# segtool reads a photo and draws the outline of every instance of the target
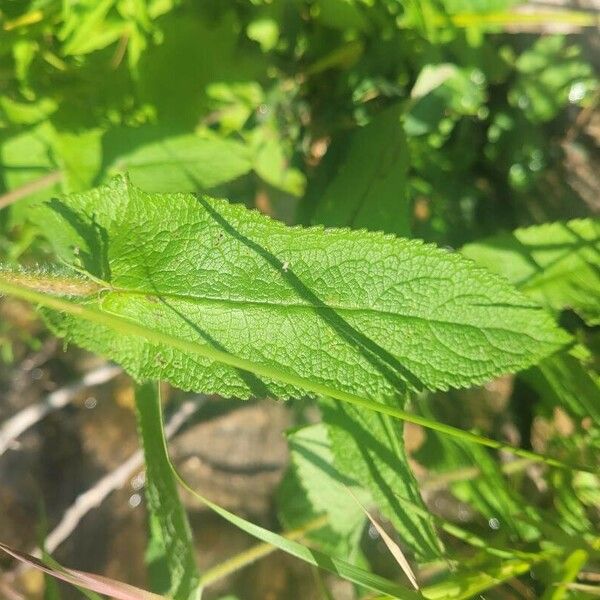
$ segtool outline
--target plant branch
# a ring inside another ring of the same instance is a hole
[[[47,188],[60,181],[63,177],[62,172],[57,170],[25,184],[0,196],[0,210],[31,194],[40,190]]]

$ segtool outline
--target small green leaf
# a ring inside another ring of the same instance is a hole
[[[594,423],[600,425],[600,387],[597,375],[593,374],[578,358],[568,351],[562,351],[544,359],[536,366],[523,373],[524,379],[552,406],[558,406],[569,411],[573,415],[581,419],[588,417],[592,419]]]
[[[427,64],[421,70],[414,84],[410,94],[413,103],[426,96],[445,83],[448,79],[456,74],[458,70],[457,66],[451,63],[444,63],[440,64]]]
[[[345,487],[352,488],[354,493],[361,497],[363,502],[368,503],[369,499],[353,480],[345,477],[336,470],[326,428],[322,423],[302,428],[288,435],[288,440],[292,462],[302,485],[317,514],[324,513],[328,515],[328,523],[334,530],[346,535],[352,534],[356,528],[362,528],[365,523],[365,516],[356,501],[345,491]]]
[[[232,180],[249,172],[252,166],[248,149],[241,142],[205,135],[185,134],[179,135],[162,132],[151,127],[145,127],[132,131],[125,129],[112,130],[106,134],[106,144],[116,152],[107,169],[110,174],[127,173],[133,184],[148,192],[179,192],[205,190]],[[140,140],[139,144],[124,152],[123,149],[129,146],[132,138]]]
[[[321,407],[331,443],[335,466],[342,476],[356,481],[370,492],[384,516],[389,519],[397,530],[403,543],[410,547],[417,555],[431,559],[441,554],[442,546],[435,532],[430,519],[406,510],[398,501],[397,495],[407,498],[420,507],[424,508],[416,480],[408,465],[402,437],[402,425],[388,416],[345,405],[328,400],[322,400]]]
[[[409,233],[409,206],[407,194],[408,149],[401,120],[401,105],[396,105],[379,115],[368,125],[344,135],[332,142],[312,186],[303,202],[307,204],[302,210],[311,213],[308,217],[313,224],[322,224],[330,226],[346,226],[358,229],[363,227],[372,230],[404,235]]]
[[[191,600],[199,597],[198,585],[199,575],[196,565],[194,547],[187,516],[179,498],[176,482],[173,476],[167,453],[161,425],[161,409],[157,383],[143,383],[136,388],[136,411],[141,438],[143,445],[146,470],[146,498],[149,512],[151,536],[156,550],[157,545],[162,548],[162,559],[168,568],[169,582],[167,589],[156,590],[162,594],[167,594],[177,600]]]
[[[306,523],[311,523],[321,518],[325,521],[318,529],[312,530],[304,536],[325,554],[345,557],[347,561],[358,566],[368,569],[368,564],[363,554],[360,544],[365,522],[359,523],[356,511],[352,513],[355,518],[350,517],[355,527],[352,531],[347,523],[342,523],[342,528],[334,529],[329,522],[329,515],[338,514],[334,511],[324,512],[322,498],[334,496],[330,485],[331,481],[327,474],[304,475],[303,481],[293,463],[286,473],[278,489],[277,498],[279,520],[285,528],[293,530],[302,529]],[[346,507],[346,503],[337,495],[335,501],[335,506]]]
[[[503,276],[523,292],[543,305],[557,311],[570,308],[577,312],[591,325],[600,324],[600,220],[589,218],[541,225],[517,230],[510,234],[501,234],[463,247],[462,253],[479,264]]]
[[[279,25],[276,20],[269,18],[260,18],[254,20],[247,25],[247,34],[249,38],[259,43],[260,47],[263,52],[268,52],[276,47],[279,37]]]

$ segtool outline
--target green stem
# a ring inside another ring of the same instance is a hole
[[[277,548],[271,544],[265,543],[260,543],[232,557],[209,569],[204,572],[199,582],[201,588],[210,585],[223,578],[274,552]],[[312,531],[318,530],[327,524],[328,519],[326,515],[322,515],[311,520],[303,526],[280,535],[289,540],[296,540],[300,539]]]
[[[475,466],[471,467],[466,467],[428,477],[419,481],[420,488],[422,492],[432,492],[441,489],[447,488],[450,484],[461,481],[466,481],[474,479],[480,476],[482,472],[480,468]],[[532,459],[524,458],[507,462],[501,465],[500,470],[507,475],[521,471],[525,469],[532,464]]]
[[[576,27],[590,27],[597,26],[599,19],[598,15],[590,12],[580,11],[557,10],[553,11],[544,11],[529,13],[507,12],[477,13],[459,13],[450,17],[453,24],[458,27],[474,27],[497,26],[501,27],[523,25],[530,25],[539,26],[550,24],[570,25]]]
[[[43,294],[10,282],[0,276],[0,292],[90,321],[126,334],[141,337],[152,343],[159,345],[163,344],[184,352],[199,355],[217,362],[270,379],[276,380],[307,391],[319,396],[327,396],[358,407],[388,415],[394,418],[419,425],[462,440],[498,450],[504,450],[521,457],[544,463],[552,467],[596,473],[591,466],[572,464],[500,442],[495,440],[417,415],[409,413],[400,409],[319,383],[307,378],[267,365],[254,362],[204,344],[177,338],[169,334],[146,327],[123,317],[106,313],[53,296]]]

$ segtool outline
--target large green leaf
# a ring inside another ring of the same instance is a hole
[[[577,312],[591,325],[600,323],[600,220],[591,218],[547,224],[516,230],[512,233],[498,235],[463,247],[462,253],[476,262],[505,277],[525,293],[544,305],[556,310],[570,308]]]
[[[284,370],[274,365],[242,358],[208,343],[181,338],[96,307],[78,303],[72,299],[62,298],[54,294],[69,294],[76,297],[98,292],[99,282],[88,282],[81,279],[66,278],[22,272],[18,273],[4,269],[0,274],[0,292],[76,318],[118,332],[120,336],[138,338],[158,347],[165,347],[208,360],[269,381],[276,381],[319,397],[330,397],[344,403],[391,417],[397,420],[409,422],[467,441],[491,448],[504,450],[521,457],[560,468],[595,473],[592,466],[557,459],[520,448],[471,432],[409,412],[398,407],[326,385],[315,379],[300,376],[291,371]]]
[[[112,185],[52,202],[37,215],[60,257],[105,281],[105,289],[78,300],[186,340],[199,341],[257,363],[278,368],[342,390],[378,398],[393,398],[408,388],[465,386],[529,366],[559,347],[568,339],[542,310],[503,281],[456,255],[421,243],[373,233],[343,230],[289,228],[244,207],[193,195],[149,195],[118,179]],[[139,378],[166,378],[179,387],[247,398],[251,394],[288,397],[300,394],[301,390],[274,380],[260,380],[230,367],[168,347],[157,346],[138,338],[119,336],[106,327],[86,323],[56,313],[48,318],[57,332],[88,348],[113,357]]]
[[[39,214],[60,257],[104,281],[104,290],[75,299],[90,307],[134,321],[183,340],[202,342],[215,349],[337,389],[399,404],[408,388],[444,388],[482,381],[494,375],[529,365],[561,345],[564,337],[543,312],[503,282],[458,256],[426,245],[379,234],[343,230],[291,229],[238,205],[190,195],[148,195],[120,179],[110,186],[54,201]],[[261,378],[205,356],[142,338],[116,334],[112,328],[54,312],[46,314],[54,329],[69,340],[116,359],[138,378],[166,378],[179,387],[242,397],[253,395],[294,396],[304,394],[302,388],[275,377]],[[392,489],[415,501],[420,500],[403,452],[400,429],[381,417],[353,409],[342,418],[343,410],[329,423],[346,439],[333,444],[336,456],[344,446],[363,456],[360,483],[369,488],[408,544],[421,554],[431,555],[438,545],[431,526],[420,517],[406,518],[394,504]],[[358,445],[356,426],[378,439],[377,444]]]
[[[199,597],[199,575],[196,563],[191,531],[185,510],[181,503],[167,453],[161,425],[161,409],[157,383],[148,382],[138,386],[136,390],[136,410],[138,425],[143,446],[146,471],[146,497],[149,514],[151,538],[155,552],[154,561],[150,563],[150,570],[166,566],[167,574],[166,589],[155,589],[158,593],[167,594],[176,600],[191,600]],[[151,573],[151,580],[159,581],[155,574]]]

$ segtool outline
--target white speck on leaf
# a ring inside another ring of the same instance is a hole
[[[128,503],[131,508],[136,508],[140,505],[142,500],[141,495],[136,493],[130,496]]]

